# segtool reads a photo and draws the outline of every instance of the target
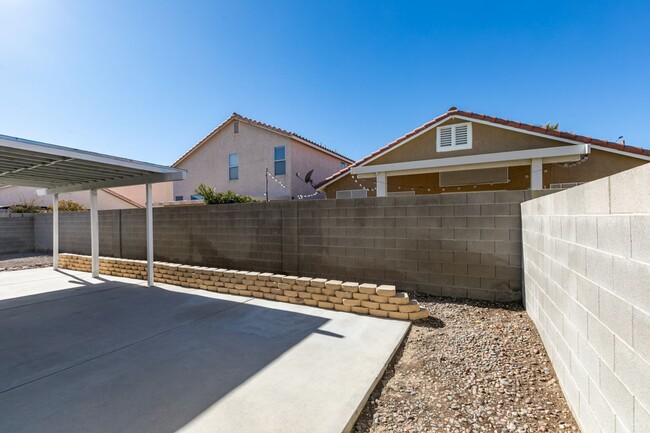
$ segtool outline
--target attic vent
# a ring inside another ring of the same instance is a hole
[[[234,132],[235,134],[239,133],[239,121],[235,121],[233,124]]]
[[[466,149],[472,149],[472,132],[471,123],[467,123],[464,123],[438,127],[437,130],[437,151],[441,152]]]

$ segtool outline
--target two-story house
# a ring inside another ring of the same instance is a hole
[[[174,201],[184,201],[201,198],[194,195],[195,187],[202,183],[214,188],[219,192],[231,191],[264,200],[268,183],[269,200],[277,200],[303,198],[324,198],[324,194],[317,194],[313,186],[302,179],[311,170],[314,184],[320,182],[328,176],[351,164],[352,160],[332,150],[289,131],[281,129],[234,113],[171,165],[172,167],[185,169],[189,172],[186,180],[174,182]]]

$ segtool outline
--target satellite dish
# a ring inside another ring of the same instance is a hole
[[[305,183],[312,183],[312,179],[311,179],[313,171],[313,169],[309,171],[308,171],[304,179]]]

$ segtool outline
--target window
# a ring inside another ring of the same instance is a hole
[[[191,195],[191,200],[203,200],[203,196],[199,195]]]
[[[235,121],[233,124],[234,133],[236,134],[239,133],[239,121]]]
[[[340,162],[340,168],[342,169],[346,167],[346,163],[344,162]]]
[[[229,161],[229,180],[237,180],[238,178],[238,154],[236,153],[232,153],[234,154],[229,154],[228,163]]]
[[[472,149],[472,132],[471,123],[463,123],[446,126],[437,127],[437,139],[436,148],[438,152],[453,151],[455,150]]]
[[[274,148],[274,175],[286,175],[286,157],[285,146],[278,146]]]
[[[359,189],[355,190],[345,190],[337,191],[336,194],[336,198],[339,199],[363,198],[367,198],[367,190],[365,189]]]
[[[175,196],[175,201],[181,201],[185,198],[181,195],[177,195],[179,196]]]

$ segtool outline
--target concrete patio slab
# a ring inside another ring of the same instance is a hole
[[[349,430],[371,391],[408,330],[409,323],[164,285],[148,288],[142,282],[114,277],[91,279],[88,274],[70,271],[54,272],[51,268],[0,273],[0,432],[141,432],[145,431],[335,433]]]

